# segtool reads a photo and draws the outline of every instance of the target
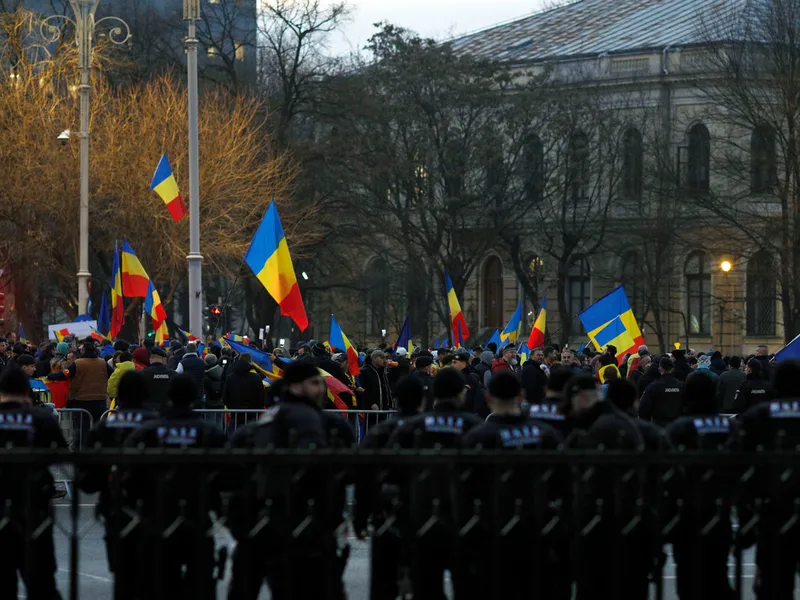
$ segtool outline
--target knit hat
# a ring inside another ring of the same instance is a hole
[[[218,360],[215,354],[207,354],[204,359],[207,367],[213,367],[217,365]]]
[[[711,363],[711,359],[709,355],[704,355],[698,359],[698,367],[710,367]]]
[[[138,348],[132,352],[132,356],[133,360],[141,364],[149,365],[150,354],[146,348]]]
[[[283,380],[287,385],[301,383],[314,377],[320,376],[320,372],[314,363],[302,361],[294,361],[285,369]]]
[[[66,355],[69,351],[69,345],[65,342],[59,342],[57,345],[56,349],[56,353],[59,354]]]

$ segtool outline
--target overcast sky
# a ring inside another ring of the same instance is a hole
[[[361,48],[374,32],[373,23],[387,21],[415,31],[424,37],[445,38],[483,28],[529,14],[540,9],[545,0],[347,0],[353,9],[350,22],[345,26],[342,36],[335,36],[332,40],[331,50],[337,54],[347,53],[351,49]]]

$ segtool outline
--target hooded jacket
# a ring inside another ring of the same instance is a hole
[[[112,399],[116,398],[118,391],[119,382],[125,372],[135,370],[136,368],[134,361],[125,361],[117,364],[115,370],[108,378],[107,391],[108,397]]]
[[[255,410],[264,408],[266,397],[262,377],[251,370],[251,364],[240,359],[236,359],[233,364],[226,379],[222,397],[222,404],[230,409],[246,409]]]

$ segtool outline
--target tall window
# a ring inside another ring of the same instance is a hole
[[[706,255],[702,251],[691,254],[685,265],[685,272],[687,295],[687,310],[689,333],[699,335],[709,335],[711,323],[711,275]]]
[[[758,252],[749,259],[747,267],[746,306],[747,304],[746,325],[747,336],[774,336],[776,332],[776,309],[777,293],[773,262],[769,254],[765,252]]]
[[[373,334],[380,332],[383,328],[388,328],[389,306],[391,291],[390,271],[385,260],[381,258],[377,258],[370,263],[365,279],[368,287],[368,320],[369,332]]]
[[[754,130],[751,137],[751,193],[756,194],[770,192],[777,180],[777,171],[775,149],[775,136],[771,128],[761,125]]]
[[[620,267],[620,281],[624,288],[635,317],[640,321],[645,318],[645,311],[646,307],[645,298],[645,292],[643,284],[643,274],[641,270],[642,266],[639,253],[633,249],[623,254]]]
[[[576,132],[570,139],[568,174],[570,191],[571,197],[573,202],[584,201],[588,199],[589,195],[589,141],[587,136],[582,132]]]
[[[697,124],[689,130],[688,137],[687,166],[687,190],[696,193],[707,192],[710,187],[710,135],[707,128],[702,124]]]
[[[580,331],[582,326],[578,315],[590,305],[591,300],[590,296],[591,288],[591,274],[588,262],[584,259],[578,259],[573,262],[569,271],[566,284],[567,286],[566,294],[567,304],[571,319],[571,328],[572,332],[576,332]]]
[[[625,199],[637,201],[641,200],[642,192],[643,168],[643,160],[642,137],[640,132],[635,128],[629,128],[624,134],[623,139],[622,160],[622,194]]]
[[[544,169],[544,158],[543,145],[541,139],[537,136],[532,134],[527,139],[523,148],[521,177],[523,182],[525,199],[527,203],[531,204],[541,202],[543,195]]]
[[[484,327],[499,327],[503,326],[503,271],[501,261],[496,257],[490,257],[486,262],[483,269],[483,295]]]

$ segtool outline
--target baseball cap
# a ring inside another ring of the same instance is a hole
[[[403,347],[398,347],[395,353],[398,356],[406,356],[409,354],[408,353],[407,349]]]

